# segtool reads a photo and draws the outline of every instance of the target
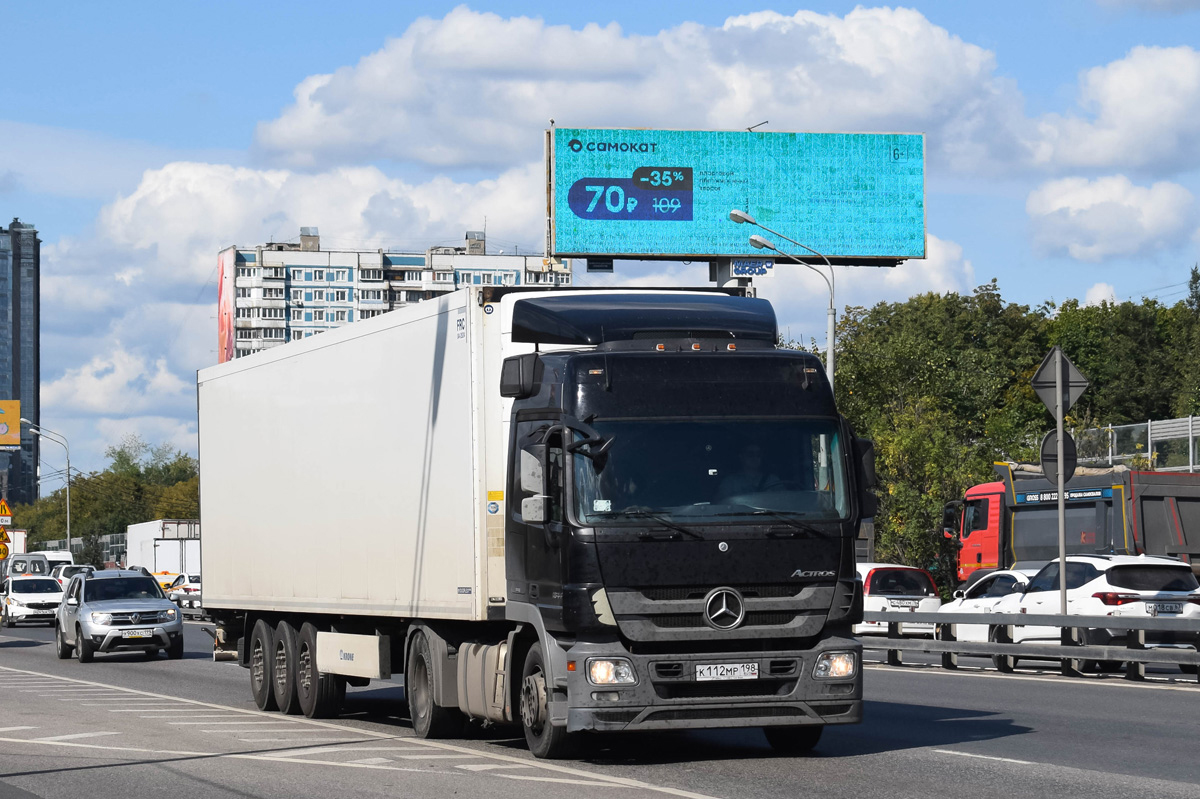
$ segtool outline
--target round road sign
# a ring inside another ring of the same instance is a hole
[[[4,544],[0,544],[0,560],[4,560],[7,559],[9,553],[8,546]]]

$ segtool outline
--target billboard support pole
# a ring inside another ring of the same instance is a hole
[[[1067,615],[1065,532],[1065,484],[1064,451],[1064,371],[1063,354],[1060,348],[1055,347],[1055,374],[1056,404],[1055,413],[1057,428],[1057,489],[1060,602],[1060,615]]]

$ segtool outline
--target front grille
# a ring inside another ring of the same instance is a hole
[[[695,599],[702,599],[718,585],[701,586],[648,587],[634,589],[650,601],[665,601]],[[794,597],[806,586],[794,584],[755,584],[730,586],[736,589],[745,597],[768,598]]]
[[[647,716],[643,721],[671,720],[736,719],[742,718],[749,719],[765,717],[805,717],[803,710],[797,707],[779,706],[777,707],[753,707],[713,708],[700,707],[692,708],[672,708],[655,711]]]
[[[168,620],[167,611],[149,611],[137,614],[127,613],[119,613],[113,614],[112,626],[135,626],[160,623]],[[138,615],[138,620],[134,621],[133,616]]]
[[[35,610],[53,610],[59,608],[59,603],[41,602],[36,603],[26,603],[26,607]]]
[[[596,721],[608,723],[628,723],[634,720],[641,711],[637,708],[626,710],[601,710],[593,711],[593,715]]]
[[[797,617],[796,613],[785,611],[750,611],[745,614],[745,618],[739,629],[743,627],[782,626],[790,623]],[[707,627],[700,612],[691,614],[666,614],[647,617],[656,627],[669,629],[690,628],[702,628]]]
[[[658,696],[664,699],[750,697],[786,696],[795,689],[796,680],[783,681],[779,680],[759,679],[758,680],[693,682],[687,681],[655,683],[654,687]]]

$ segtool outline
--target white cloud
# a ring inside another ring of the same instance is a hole
[[[1166,174],[1200,165],[1200,52],[1185,46],[1167,48],[1138,46],[1124,58],[1089,70],[1081,75],[1079,103],[1086,116],[1048,114],[1039,121],[1035,163],[1056,167],[1134,168]]]
[[[1025,126],[1013,86],[996,77],[993,53],[962,41],[912,9],[858,8],[843,17],[800,11],[790,17],[770,11],[731,17],[719,29],[688,22],[651,36],[625,34],[617,25],[555,26],[527,17],[504,18],[459,7],[440,20],[420,19],[378,51],[331,74],[309,76],[295,88],[295,102],[276,119],[259,125],[255,139],[260,152],[276,163],[306,169],[389,159],[444,167],[503,166],[539,158],[542,147],[540,132],[552,117],[563,126],[655,126],[736,129],[769,119],[774,130],[927,130],[931,161],[969,167],[998,154],[1005,160],[1024,158],[1022,146],[1010,123]]]
[[[1090,180],[1076,177],[1047,182],[1032,192],[1025,203],[1033,227],[1035,246],[1045,254],[1065,254],[1080,261],[1097,262],[1113,257],[1132,255],[1148,250],[1169,247],[1186,241],[1194,218],[1192,194],[1183,187],[1170,182],[1158,182],[1148,187],[1136,186],[1122,174]]]
[[[1084,306],[1096,306],[1106,303],[1116,303],[1115,289],[1111,284],[1100,282],[1090,287],[1085,294],[1084,301]]]
[[[179,409],[181,400],[191,396],[194,387],[171,372],[164,357],[151,362],[144,356],[121,347],[119,341],[111,354],[95,356],[83,366],[68,369],[60,378],[41,384],[41,402],[44,407],[53,407],[57,413],[83,412],[104,415],[133,414],[173,406]]]

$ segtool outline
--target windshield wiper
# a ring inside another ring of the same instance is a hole
[[[630,509],[609,512],[612,515],[618,515],[633,518],[648,518],[670,529],[699,540],[705,540],[703,536],[662,516],[660,512],[647,509]],[[639,533],[640,538],[653,538],[652,533]]]
[[[770,509],[747,506],[752,508],[750,516],[768,516],[784,523],[795,530],[824,536],[824,531],[809,523],[800,521],[787,514]],[[726,517],[748,515],[741,513],[724,513],[715,515]],[[794,537],[795,533],[788,533],[788,537]]]

